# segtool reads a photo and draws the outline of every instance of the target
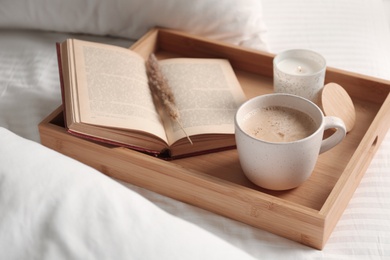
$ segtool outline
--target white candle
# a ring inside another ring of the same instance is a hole
[[[288,50],[277,55],[273,60],[274,70],[274,92],[290,93],[304,97],[317,103],[323,87],[326,67],[326,61],[321,55],[315,52],[308,50],[296,49],[298,50]]]
[[[320,64],[312,60],[301,58],[287,58],[283,60],[276,64],[279,70],[292,75],[309,75],[317,72],[322,69],[321,64]]]

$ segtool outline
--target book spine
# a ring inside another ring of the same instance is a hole
[[[61,44],[57,42],[56,44],[57,60],[59,75],[60,85],[61,91],[61,95],[62,101],[63,111],[65,126],[67,129],[66,122],[66,115],[65,102],[64,83],[63,72],[61,53]]]
[[[138,146],[135,146],[107,139],[105,139],[85,134],[66,128],[67,132],[72,135],[80,138],[89,140],[97,143],[110,145],[114,147],[122,147],[127,148],[151,155],[155,157],[160,157],[161,151],[152,150],[143,148]]]

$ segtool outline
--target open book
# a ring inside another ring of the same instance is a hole
[[[157,156],[174,158],[231,148],[235,147],[234,132],[234,115],[239,105],[245,101],[245,96],[229,62],[223,59],[177,58],[161,60],[158,63],[175,97],[176,105],[180,113],[180,122],[183,128],[175,121],[170,118],[163,107],[156,102],[150,89],[144,59],[135,52],[125,48],[73,39],[69,39],[57,45],[57,47],[66,127],[69,133],[94,140],[123,146],[153,154]],[[192,145],[187,139],[186,134],[192,139]]]

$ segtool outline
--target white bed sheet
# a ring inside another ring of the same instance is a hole
[[[361,182],[352,199],[323,250],[319,251],[264,231],[166,197],[133,185],[117,182],[141,195],[165,211],[208,231],[259,259],[331,259],[368,258],[375,259],[390,258],[390,133],[388,133]],[[350,42],[350,38],[334,31],[342,21],[341,15],[349,14],[355,18],[363,9],[350,8],[340,12],[330,13],[333,6],[324,1],[312,1],[323,8],[306,6],[309,1],[295,1],[295,5],[291,5],[289,1],[267,0],[264,4],[266,22],[269,32],[269,46],[271,51],[275,53],[287,48],[310,48],[324,53],[328,61],[328,65],[389,80],[390,72],[389,33],[384,33],[383,27],[354,20],[349,26],[353,28],[363,28],[359,35],[370,28],[368,34],[373,36],[378,45],[374,46],[364,40],[364,35],[361,35],[362,42]],[[39,142],[37,124],[61,103],[54,43],[72,36],[67,34],[33,31],[20,31],[0,30],[0,126],[28,139]],[[130,46],[130,40],[76,35],[84,39],[106,42],[123,46]],[[378,9],[380,1],[373,1],[363,7],[367,11],[372,10],[379,17],[370,20],[379,21],[386,16]],[[2,243],[0,249],[17,250],[10,245]],[[5,228],[0,217],[0,231]],[[333,45],[337,38],[341,41],[339,45]],[[3,177],[4,172],[0,172],[0,184]],[[328,24],[319,21],[335,21]],[[367,51],[362,55],[361,48]],[[356,34],[349,37],[356,39]],[[0,208],[1,213],[7,208]],[[318,27],[323,28],[319,34]],[[299,13],[300,20],[295,16]]]
[[[301,0],[290,1],[282,0],[263,0],[264,15],[267,22],[269,50],[275,54],[286,49],[297,48],[311,49],[320,53],[325,57],[328,66],[385,79],[390,80],[390,44],[390,25],[385,14],[382,0],[374,0],[370,1],[360,0],[351,1],[349,0],[331,1],[311,0],[313,1]]]

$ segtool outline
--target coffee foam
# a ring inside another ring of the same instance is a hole
[[[295,109],[279,106],[268,106],[270,107],[261,108],[254,110],[247,114],[242,124],[242,128],[245,132],[258,139],[270,142],[290,142],[299,140],[308,137],[316,131],[317,127],[313,119],[308,115]]]

